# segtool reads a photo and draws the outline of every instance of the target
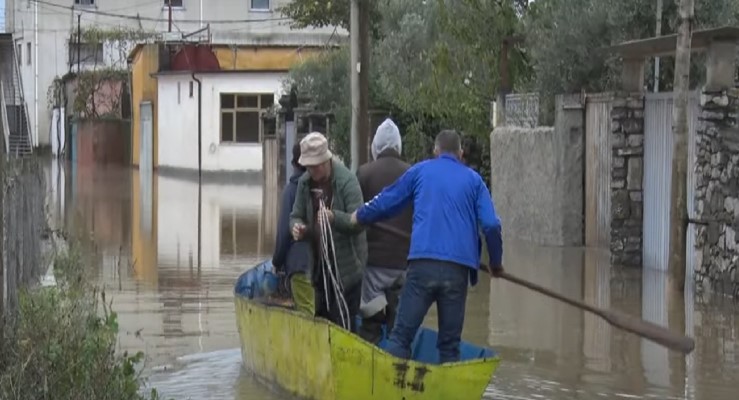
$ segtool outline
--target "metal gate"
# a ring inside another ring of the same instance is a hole
[[[152,208],[153,194],[152,186],[153,164],[153,116],[152,103],[148,101],[143,101],[140,105],[141,126],[140,137],[139,179],[140,189],[140,205],[141,215],[140,225],[144,234],[148,236],[151,233],[153,212]]]
[[[611,192],[611,122],[612,94],[607,94],[587,95],[586,107],[585,140],[586,163],[585,170],[586,181],[585,186],[585,245],[591,247],[608,247],[610,242]]]
[[[645,102],[644,175],[643,246],[643,267],[667,270],[669,258],[671,171],[673,148],[672,119],[673,93],[648,93]],[[689,133],[688,137],[687,202],[690,217],[694,217],[695,159],[695,142],[698,116],[700,112],[698,93],[692,93],[689,99],[688,115]],[[689,225],[687,233],[687,266],[691,268],[694,261],[694,250],[695,236],[694,227]]]

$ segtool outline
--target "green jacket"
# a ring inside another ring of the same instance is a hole
[[[333,192],[333,205],[332,210],[334,217],[332,224],[332,230],[338,268],[344,288],[348,288],[361,282],[367,258],[367,245],[364,227],[351,224],[350,219],[352,213],[363,205],[363,197],[357,177],[339,161],[332,159],[332,174],[331,181]],[[308,231],[302,240],[310,240],[311,231],[314,224],[313,208],[309,185],[310,176],[307,171],[299,178],[295,200],[290,217],[290,229],[297,222],[307,225]]]

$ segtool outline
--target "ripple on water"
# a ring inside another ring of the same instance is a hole
[[[237,400],[283,400],[283,398],[255,380],[241,368],[241,350],[237,348],[190,355],[179,357],[175,363],[164,368],[153,368],[147,383],[147,389],[153,387],[165,398],[172,398],[178,400],[190,399]]]

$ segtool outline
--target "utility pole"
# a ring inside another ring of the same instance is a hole
[[[168,32],[172,32],[172,9],[171,0],[169,0],[167,1],[168,7]]]
[[[363,165],[368,161],[369,155],[370,138],[369,125],[369,84],[370,60],[369,9],[371,5],[370,0],[360,0],[359,19],[359,30],[360,62],[361,68],[359,72],[359,140],[360,140],[358,165]]]
[[[675,58],[673,93],[674,93],[672,123],[674,142],[672,161],[670,217],[669,271],[674,285],[683,291],[685,284],[686,258],[686,234],[688,221],[687,204],[687,180],[688,158],[687,146],[688,128],[688,98],[691,49],[692,25],[694,14],[694,0],[680,0],[678,7],[679,22]]]
[[[352,112],[351,125],[351,170],[356,171],[360,165],[367,161],[369,140],[368,105],[369,61],[369,3],[364,0],[350,0],[350,51],[350,75]]]
[[[81,45],[81,14],[78,14],[77,23],[78,21],[77,32],[77,73],[80,74],[81,70],[80,71]]]
[[[656,15],[656,37],[661,36],[662,26],[663,0],[657,0]],[[656,55],[655,59],[654,70],[654,79],[653,90],[655,93],[659,92],[660,66],[660,57]]]

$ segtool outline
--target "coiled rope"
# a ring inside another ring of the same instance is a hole
[[[327,279],[328,274],[332,295],[336,298],[339,309],[339,315],[341,322],[342,328],[349,330],[349,324],[350,320],[348,306],[343,294],[344,290],[343,285],[340,278],[340,274],[338,270],[335,249],[335,245],[330,224],[327,218],[320,218],[327,209],[325,202],[322,198],[319,201],[319,223],[321,235],[321,244],[323,279],[324,292],[327,310],[330,311],[329,290]]]

